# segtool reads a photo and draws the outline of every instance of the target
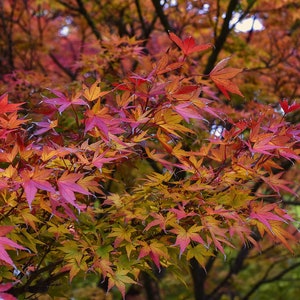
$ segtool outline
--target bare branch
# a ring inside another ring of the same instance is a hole
[[[265,278],[270,271],[268,269],[267,272],[260,281],[257,282],[252,288],[242,299],[243,300],[248,300],[253,293],[257,290],[258,290],[261,285],[272,282],[277,281],[283,277],[286,274],[294,269],[299,267],[300,266],[300,262],[298,262],[293,265],[287,268],[280,272],[276,275],[270,278],[266,279]]]

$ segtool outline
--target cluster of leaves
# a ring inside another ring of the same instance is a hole
[[[231,79],[242,70],[226,67],[228,59],[221,60],[208,75],[189,74],[189,66],[194,64],[192,57],[194,53],[208,49],[210,45],[197,45],[192,37],[182,40],[172,33],[169,38],[179,47],[151,60],[149,56],[140,54],[141,66],[112,86],[98,80],[85,84],[73,94],[53,89],[44,90],[39,120],[31,121],[21,109],[23,103],[10,104],[6,93],[0,99],[0,203],[1,207],[0,244],[1,281],[14,283],[13,294],[37,291],[43,274],[50,274],[48,285],[59,277],[68,275],[71,280],[88,272],[94,272],[108,280],[108,289],[117,286],[124,298],[126,284],[138,283],[140,272],[163,267],[168,268],[179,274],[183,263],[193,258],[205,269],[205,260],[219,252],[225,255],[225,247],[235,247],[240,244],[259,246],[259,240],[265,237],[282,244],[291,251],[295,238],[286,224],[291,224],[292,218],[277,203],[265,204],[263,195],[255,193],[253,187],[259,182],[263,182],[275,192],[271,196],[280,200],[281,190],[293,193],[278,160],[299,161],[300,126],[288,124],[280,111],[268,106],[252,104],[243,112],[224,112],[220,101],[213,91],[212,81],[226,97],[231,93],[243,96]],[[116,174],[121,167],[126,169],[132,182],[123,184]],[[300,108],[298,104],[289,105],[285,99],[280,104],[285,114]],[[6,285],[1,291],[7,292]]]

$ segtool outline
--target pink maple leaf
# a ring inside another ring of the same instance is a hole
[[[52,170],[44,169],[35,169],[34,171],[26,170],[21,171],[20,175],[22,179],[22,183],[28,204],[31,206],[32,202],[33,201],[38,189],[39,189],[51,192],[55,192],[55,190],[47,180],[51,174]]]
[[[194,241],[204,245],[205,243],[204,241],[199,234],[200,230],[204,227],[194,225],[186,231],[183,227],[179,226],[178,227],[171,230],[170,231],[176,234],[177,234],[176,240],[174,246],[179,246],[180,250],[180,257],[190,243],[192,241]]]
[[[6,250],[7,248],[10,249],[12,248],[17,249],[26,250],[25,248],[19,245],[13,241],[4,236],[5,235],[9,233],[15,227],[11,226],[1,226],[0,229],[0,260],[1,260],[12,266],[14,266],[14,264],[12,260],[8,254]],[[1,288],[0,291],[1,293]]]
[[[84,100],[80,98],[81,94],[77,94],[73,97],[69,97],[64,94],[60,92],[55,90],[49,89],[51,93],[52,93],[57,96],[57,98],[53,98],[45,99],[44,102],[45,103],[55,106],[59,106],[58,109],[59,113],[61,113],[69,107],[69,106],[74,105],[84,105],[88,106],[88,105]]]
[[[105,157],[105,155],[107,151],[104,152],[100,154],[95,153],[92,163],[95,166],[100,169],[102,169],[103,165],[117,159],[119,157]]]
[[[181,205],[178,205],[178,209],[176,208],[171,208],[169,211],[173,212],[176,216],[177,220],[180,220],[189,216],[194,216],[197,214],[193,212],[189,212],[187,213]]]
[[[5,300],[16,300],[18,299],[13,296],[7,293],[6,292],[10,289],[11,289],[13,285],[11,284],[13,283],[4,283],[6,284],[1,284],[0,287],[0,299]]]
[[[276,204],[267,204],[259,203],[261,204],[257,204],[257,206],[253,207],[252,211],[250,214],[250,218],[255,219],[259,221],[263,224],[270,230],[272,230],[269,220],[272,220],[284,222],[286,221],[281,217],[271,212],[276,206]]]
[[[86,195],[90,195],[90,194],[87,189],[84,188],[75,182],[77,181],[83,177],[83,175],[81,174],[69,173],[66,171],[57,181],[58,186],[60,194],[64,200],[71,204],[75,207],[79,209],[79,207],[75,202],[76,198],[74,192],[80,193]]]
[[[41,129],[39,129],[33,134],[35,135],[39,135],[51,130],[55,135],[59,135],[58,134],[54,129],[57,125],[57,120],[53,121],[52,121],[48,119],[47,121],[38,122],[34,123]]]

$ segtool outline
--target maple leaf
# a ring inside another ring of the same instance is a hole
[[[148,224],[147,225],[144,230],[147,231],[151,228],[157,225],[166,233],[166,226],[171,224],[172,219],[174,222],[174,216],[171,214],[166,215],[168,216],[163,216],[162,214],[158,213],[151,213],[150,215],[155,219]]]
[[[99,258],[94,262],[93,267],[93,268],[97,269],[99,268],[104,278],[106,278],[108,274],[114,274],[113,270],[112,269],[112,263],[107,259],[101,258],[100,260]]]
[[[292,112],[296,110],[300,109],[300,104],[296,104],[295,102],[291,105],[288,104],[288,100],[286,99],[282,100],[284,101],[280,101],[280,105],[284,112],[286,114],[290,112]]]
[[[158,62],[156,68],[156,74],[160,75],[177,69],[183,66],[183,62],[176,62],[169,64],[168,65],[169,59],[169,57],[166,53]]]
[[[55,194],[51,194],[50,197],[51,213],[56,216],[59,217],[66,219],[76,220],[76,216],[73,211],[67,204],[67,203],[63,198],[63,201],[61,201],[61,197],[58,196],[60,195]],[[74,206],[79,210],[80,209],[78,205]],[[62,211],[63,208],[63,213]]]
[[[17,143],[15,143],[13,148],[8,152],[7,153],[5,152],[1,153],[0,151],[0,161],[7,162],[11,162],[9,163],[13,162],[16,156],[19,152],[19,147]]]
[[[233,248],[235,248],[227,239],[226,234],[228,231],[228,229],[222,228],[220,225],[220,221],[211,216],[206,216],[203,218],[201,218],[204,227],[206,230],[207,228],[210,233],[211,237],[207,236],[207,242],[209,246],[212,240],[214,244],[217,249],[226,257],[226,256],[222,243],[226,244]]]
[[[285,219],[271,212],[278,205],[274,203],[269,204],[265,204],[262,202],[256,204],[252,204],[252,209],[249,217],[252,219],[255,219],[262,223],[263,225],[271,231],[272,229],[271,225],[269,222],[270,220],[277,221],[285,222]]]
[[[197,215],[196,213],[192,212],[186,212],[182,206],[180,205],[178,205],[178,208],[170,208],[172,209],[168,210],[176,215],[176,219],[179,220],[180,220],[189,216],[193,216]]]
[[[290,184],[292,183],[284,179],[280,179],[280,177],[285,173],[283,172],[279,172],[281,173],[274,174],[270,173],[268,177],[264,177],[264,176],[261,177],[265,183],[266,183],[275,191],[280,195],[280,189],[284,190],[292,194],[296,195],[296,193],[286,185]]]
[[[24,189],[27,201],[30,207],[38,189],[40,189],[51,192],[55,193],[55,190],[51,185],[46,179],[48,179],[52,172],[52,170],[42,169],[37,169],[37,168],[33,171],[25,170],[21,170],[20,175],[22,179],[22,185]]]
[[[230,80],[238,74],[243,71],[242,69],[232,68],[224,68],[227,64],[230,57],[229,57],[220,61],[213,69],[210,73],[209,76],[211,79],[225,96],[229,101],[230,99],[230,95],[229,97],[228,91],[230,92],[241,96],[244,97],[242,93],[240,91],[236,84],[235,84]]]
[[[11,249],[11,248],[23,250],[27,250],[24,247],[19,245],[13,241],[4,236],[5,235],[12,231],[14,227],[12,226],[1,226],[0,229],[0,260],[1,260],[12,266],[14,266],[14,264],[12,260],[6,251],[6,248]]]
[[[73,205],[74,207],[79,208],[79,207],[75,202],[76,197],[75,196],[74,192],[77,192],[86,195],[90,195],[90,192],[85,188],[84,188],[75,182],[77,181],[83,177],[83,174],[73,173],[68,173],[68,171],[65,171],[61,177],[57,180],[57,184],[59,189],[60,194],[63,198],[65,200],[69,203]]]
[[[278,149],[278,154],[279,152],[280,156],[285,157],[285,158],[290,160],[291,159],[300,160],[300,156],[293,150],[292,149],[287,147],[283,147],[283,148]]]
[[[120,291],[123,298],[124,300],[125,298],[125,284],[134,284],[137,282],[127,275],[127,274],[131,272],[129,270],[119,269],[112,275],[113,274],[108,274],[108,292],[112,287],[116,286],[119,290]]]
[[[141,249],[139,254],[138,259],[140,259],[148,255],[152,260],[160,272],[161,268],[160,267],[160,257],[164,257],[164,258],[168,259],[169,257],[167,249],[164,244],[161,243],[157,241],[153,241],[152,243],[148,245],[146,242],[142,241],[140,241]]]
[[[291,252],[293,253],[294,252],[292,249],[290,244],[287,240],[295,241],[296,239],[294,236],[282,227],[282,222],[276,221],[270,221],[271,229],[272,234]]]
[[[260,127],[261,117],[257,122],[253,122],[252,127],[251,125],[251,130],[249,138],[251,142],[255,143],[251,146],[250,142],[246,141],[245,143],[249,148],[249,150],[253,153],[260,153],[269,155],[273,154],[269,151],[271,150],[275,150],[280,148],[283,147],[275,144],[274,144],[273,140],[274,134],[270,133],[260,133]]]
[[[93,101],[104,96],[105,95],[111,92],[112,91],[101,91],[101,85],[100,87],[101,82],[100,80],[96,80],[90,87],[88,87],[85,85],[83,85],[83,96],[89,101]]]
[[[127,229],[129,228],[118,226],[120,227],[115,227],[113,228],[111,233],[107,236],[110,237],[116,237],[115,241],[114,242],[114,247],[118,247],[122,241],[126,241],[129,243],[131,243],[131,236],[136,230],[132,228]]]
[[[204,241],[199,234],[199,233],[203,228],[203,226],[198,226],[194,224],[194,225],[187,230],[186,231],[184,227],[179,226],[169,231],[176,234],[177,235],[176,240],[174,246],[179,246],[180,248],[180,257],[190,243],[192,241],[191,240],[199,243],[204,245],[205,243]]]
[[[169,36],[172,41],[180,48],[185,56],[187,56],[192,53],[197,52],[203,51],[208,49],[212,47],[212,45],[210,44],[196,45],[195,40],[193,37],[189,37],[185,39],[182,41],[178,36],[171,32],[169,32]]]
[[[11,289],[13,285],[11,284],[13,283],[4,283],[6,284],[1,284],[0,287],[0,299],[3,300],[16,300],[18,299],[13,296],[7,293],[4,293],[10,290],[8,289]]]
[[[21,124],[23,124],[27,122],[27,120],[23,119],[24,120],[19,119],[19,117],[16,111],[7,115],[4,115],[4,117],[0,117],[0,126],[5,129],[7,130],[11,130],[19,128]]]
[[[8,94],[2,94],[4,95],[0,96],[0,113],[3,114],[9,112],[15,112],[20,108],[18,107],[24,104],[24,102],[15,104],[12,104],[8,103]]]
[[[109,133],[114,134],[118,134],[123,133],[124,130],[120,127],[120,120],[111,116],[109,113],[109,111],[108,107],[105,107],[101,108],[100,101],[97,101],[97,102],[93,107],[91,110],[87,110],[86,112],[85,127],[84,133],[86,134],[88,131],[92,131],[95,127],[100,130],[101,136],[105,141],[109,141]]]
[[[206,266],[207,261],[207,257],[214,256],[215,256],[212,252],[212,250],[207,248],[200,244],[199,244],[194,247],[192,247],[188,250],[187,255],[187,259],[190,260],[191,258],[195,258],[204,270],[206,271],[205,264]]]
[[[178,114],[182,116],[187,123],[189,122],[189,119],[203,119],[203,118],[199,113],[195,107],[190,103],[184,103],[174,106],[174,109]]]
[[[108,163],[114,160],[118,159],[118,157],[114,157],[114,156],[116,153],[115,152],[109,153],[111,156],[112,157],[105,157],[105,155],[107,152],[108,151],[104,151],[104,152],[100,154],[96,152],[95,152],[92,163],[95,166],[100,169],[102,169],[103,165],[103,164]]]
[[[54,133],[52,134],[58,135],[58,134],[54,129],[58,124],[58,120],[56,120],[52,121],[48,119],[47,121],[37,122],[34,123],[41,129],[39,129],[36,131],[35,131],[34,135],[39,135],[51,130]]]
[[[60,92],[55,90],[49,89],[50,92],[57,96],[57,98],[48,98],[44,100],[44,104],[45,103],[56,106],[56,105],[59,106],[58,110],[60,114],[70,106],[73,105],[88,105],[84,100],[80,98],[81,94],[82,93],[78,93],[74,96],[70,98],[68,97],[64,94]]]

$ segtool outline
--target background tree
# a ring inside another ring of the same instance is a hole
[[[181,272],[190,272],[196,299],[249,298],[275,293],[273,282],[281,282],[274,298],[281,294],[295,296],[299,287],[289,284],[299,277],[299,252],[292,257],[293,242],[299,238],[285,209],[298,218],[299,167],[295,162],[299,157],[299,105],[292,102],[299,97],[299,5],[297,1],[164,1],[44,1],[23,1],[11,0],[0,3],[1,94],[9,91],[10,104],[4,94],[1,99],[1,151],[0,156],[1,178],[1,265],[2,294],[11,293],[19,298],[46,293],[51,295],[62,294],[68,284],[68,276],[75,281],[93,272],[107,279],[102,285],[115,286],[125,295],[125,284],[130,285],[137,281],[143,282],[149,299],[170,298],[148,274],[159,276],[164,268],[184,280],[191,280]],[[253,22],[247,33],[237,30],[242,21]],[[275,246],[280,241],[286,248]],[[256,30],[256,24],[261,24],[261,30]],[[284,229],[283,222],[291,224]],[[55,284],[62,282],[60,290]],[[249,285],[240,284],[246,279]]]

